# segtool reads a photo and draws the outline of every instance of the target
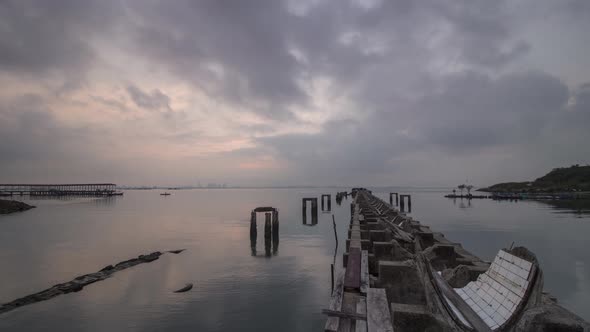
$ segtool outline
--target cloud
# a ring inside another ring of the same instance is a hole
[[[162,92],[158,89],[154,89],[152,92],[148,93],[143,91],[137,87],[133,85],[129,85],[126,89],[130,96],[133,101],[138,107],[153,110],[171,110],[170,103],[170,97]]]
[[[442,184],[477,169],[487,170],[472,176],[491,181],[578,161],[584,149],[571,143],[588,139],[590,96],[586,74],[588,60],[579,56],[589,49],[581,34],[589,12],[583,2],[513,1],[309,1],[305,2],[262,0],[253,3],[240,1],[207,1],[141,2],[60,0],[48,2],[31,0],[0,2],[0,106],[3,165],[11,165],[7,177],[50,176],[45,165],[51,164],[51,172],[72,173],[75,160],[118,165],[109,172],[134,182],[171,174],[166,181],[193,182],[195,176],[253,184],[329,183],[384,184],[415,181],[425,184]],[[140,159],[147,170],[129,172]],[[544,30],[542,39],[530,33]]]

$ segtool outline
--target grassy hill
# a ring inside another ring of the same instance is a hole
[[[479,189],[479,191],[494,192],[560,192],[583,191],[590,191],[590,166],[584,166],[574,165],[570,167],[560,168],[556,168],[547,174],[531,182],[509,182],[496,184],[486,188]]]

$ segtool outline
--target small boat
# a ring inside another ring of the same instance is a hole
[[[162,193],[159,194],[163,196],[167,196],[172,195],[170,193],[166,192]]]

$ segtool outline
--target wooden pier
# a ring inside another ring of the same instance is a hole
[[[328,307],[322,311],[327,316],[324,331],[487,331],[590,331],[590,324],[557,304],[543,289],[543,275],[535,255],[523,247],[501,249],[493,262],[486,262],[470,253],[459,244],[447,240],[442,233],[435,232],[375,196],[368,189],[354,188],[351,206],[351,217],[343,263],[344,268],[337,278]]]
[[[88,184],[0,184],[0,196],[28,195],[31,196],[109,196],[122,195],[122,192],[116,192],[116,184],[112,183],[90,183]]]

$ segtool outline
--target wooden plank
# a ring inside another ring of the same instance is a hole
[[[331,298],[330,300],[329,309],[335,311],[340,311],[342,308],[343,292],[344,294],[343,287],[344,273],[340,272],[336,280],[336,284]],[[328,317],[325,326],[324,330],[331,332],[337,332],[340,320],[338,317]]]
[[[432,275],[438,288],[455,306],[476,331],[491,332],[492,330],[471,307],[459,296],[437,272],[433,272]],[[440,300],[445,301],[444,298]]]
[[[369,288],[367,292],[367,324],[368,332],[393,332],[393,328],[389,308],[389,304],[387,300],[385,289]]]
[[[352,240],[351,242],[351,247],[349,251],[347,266],[345,274],[344,283],[344,288],[356,289],[360,289],[360,274],[361,256],[361,252],[360,248],[356,248],[352,247]]]
[[[356,294],[344,291],[344,294],[342,308],[342,312],[351,313],[356,313],[356,305],[358,301]],[[353,326],[354,320],[347,318],[341,318],[338,330],[340,332],[350,332],[353,330]]]
[[[366,250],[362,250],[361,253],[361,274],[360,276],[361,280],[360,289],[361,293],[366,294],[370,284],[369,278],[368,257],[368,251]]]
[[[360,297],[358,302],[357,305],[356,312],[357,314],[363,316],[367,317],[366,316],[367,309],[366,298],[362,297]],[[356,319],[355,326],[355,332],[366,332],[367,330],[367,323],[365,318],[365,321],[357,320]]]

